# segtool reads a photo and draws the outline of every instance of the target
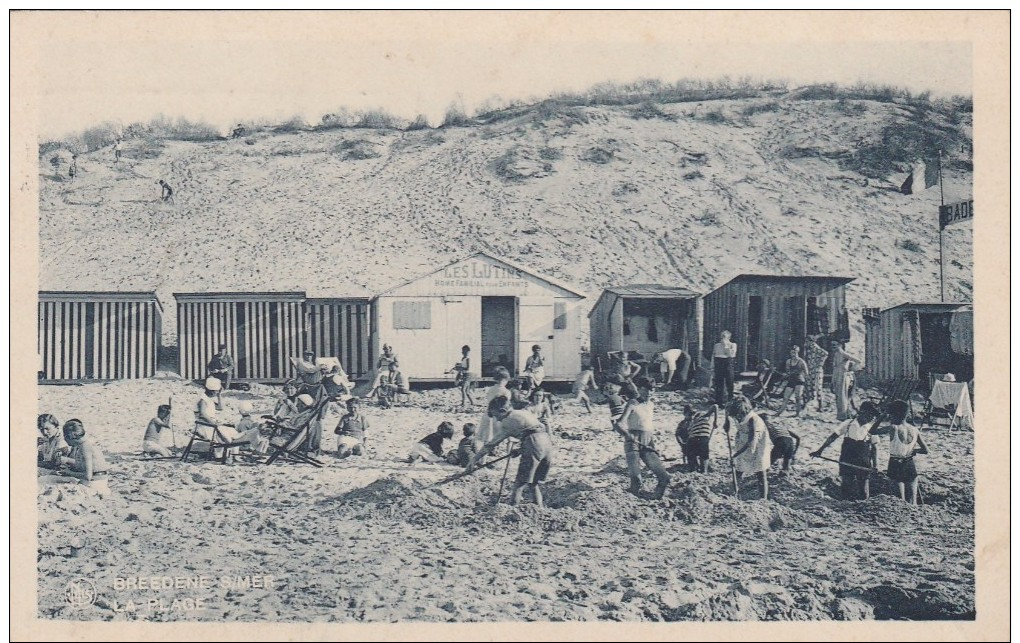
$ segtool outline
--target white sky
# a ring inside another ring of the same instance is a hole
[[[208,121],[225,131],[232,123],[264,117],[275,122],[298,114],[314,124],[323,114],[345,106],[352,111],[380,107],[407,119],[424,112],[435,125],[452,102],[461,103],[470,114],[487,99],[539,99],[553,92],[582,90],[600,82],[657,78],[670,82],[683,78],[750,77],[787,80],[793,86],[815,82],[854,83],[861,80],[939,94],[972,94],[971,45],[963,42],[821,41],[808,29],[790,31],[796,42],[778,42],[765,30],[757,38],[738,38],[718,25],[742,22],[705,20],[689,14],[612,14],[593,26],[589,14],[566,15],[552,26],[535,22],[546,14],[472,14],[271,14],[251,30],[243,20],[208,20],[223,14],[199,14],[200,21],[188,23],[189,14],[67,14],[58,18],[88,18],[65,29],[55,29],[40,40],[35,59],[39,133],[44,137],[60,136],[106,120],[128,123],[163,115]],[[839,33],[839,24],[829,20],[828,33]],[[133,24],[106,18],[134,18]],[[752,26],[747,14],[737,17]],[[288,23],[266,32],[276,22]]]

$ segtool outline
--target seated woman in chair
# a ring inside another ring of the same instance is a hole
[[[195,433],[198,438],[207,442],[213,441],[231,444],[227,457],[227,463],[232,462],[233,458],[245,443],[249,449],[259,452],[264,452],[266,444],[257,428],[252,429],[241,433],[232,425],[221,422],[218,417],[219,412],[215,402],[221,387],[220,379],[214,378],[207,378],[205,385],[205,392],[196,405],[196,420]],[[214,458],[223,456],[222,448],[217,448],[214,452]]]

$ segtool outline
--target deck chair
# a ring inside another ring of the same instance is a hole
[[[914,411],[912,401],[913,394],[920,384],[919,380],[903,378],[886,381],[879,389],[880,396],[876,397],[873,396],[869,399],[877,405],[881,413],[886,413],[889,405],[894,401],[899,400],[907,402],[909,410],[909,417],[914,417]]]
[[[762,408],[774,411],[785,411],[785,409],[779,409],[777,405],[782,405],[787,378],[785,374],[773,371],[772,376],[765,390],[761,403]]]
[[[220,430],[220,425],[211,424],[198,419],[196,411],[195,426],[188,444],[181,457],[181,462],[186,462],[193,452],[193,448],[196,442],[208,444],[208,453],[211,458],[219,460],[221,464],[225,464],[232,448],[238,448],[249,445],[248,441],[234,442],[227,439]],[[199,433],[200,427],[208,427],[212,428],[211,437],[206,437]],[[222,454],[218,458],[215,454],[217,449],[222,449]]]
[[[268,466],[281,458],[296,462],[310,464],[318,468],[324,466],[322,462],[311,456],[310,451],[311,423],[322,411],[329,400],[327,396],[323,396],[313,408],[311,412],[296,425],[290,425],[279,422],[270,416],[263,416],[267,426],[271,427],[272,433],[269,444],[269,456],[265,462]]]
[[[750,400],[755,407],[763,407],[768,408],[768,394],[772,381],[776,378],[776,373],[775,369],[769,369],[763,382],[759,384],[757,377],[751,383],[743,385],[741,389],[742,394]]]

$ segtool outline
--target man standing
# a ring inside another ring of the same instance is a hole
[[[713,382],[716,404],[722,406],[733,397],[734,388],[733,361],[737,353],[737,345],[730,340],[732,334],[727,330],[722,330],[719,341],[713,346]]]
[[[306,350],[303,354],[303,359],[291,358],[291,360],[295,370],[296,378],[300,383],[299,388],[299,393],[307,393],[314,394],[329,367],[317,364],[314,351]]]
[[[227,344],[220,344],[217,352],[209,362],[207,368],[209,377],[216,377],[222,384],[222,390],[229,390],[231,383],[234,366],[233,360],[227,352]]]

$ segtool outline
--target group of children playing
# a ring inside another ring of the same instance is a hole
[[[749,397],[737,393],[721,408],[717,403],[699,411],[687,404],[674,434],[691,473],[708,473],[711,440],[721,421],[730,443],[731,461],[738,483],[746,476],[755,476],[763,498],[768,498],[768,469],[780,461],[787,472],[801,443],[800,435],[759,415]],[[890,459],[886,475],[898,484],[900,497],[915,504],[918,493],[915,454],[929,452],[919,430],[907,422],[908,405],[900,400],[889,404],[886,418],[872,402],[863,403],[855,417],[845,420],[811,456],[818,457],[839,438],[843,439],[839,460],[843,496],[848,499],[868,499],[870,474],[877,471],[877,443],[880,436],[890,436]],[[521,434],[548,433],[548,423],[553,411],[548,395],[539,387],[541,362],[536,360],[530,373],[512,382],[508,369],[497,367],[494,384],[485,393],[486,410],[480,426],[472,422],[462,425],[463,436],[456,448],[446,451],[446,443],[454,437],[454,425],[447,420],[413,446],[406,462],[453,463],[462,467],[473,466],[501,440],[516,436],[505,431],[500,419],[521,411],[514,420],[529,428]],[[651,471],[658,481],[651,497],[662,498],[671,480],[654,440],[653,380],[637,374],[632,364],[624,362],[608,374],[602,390],[604,403],[609,407],[611,428],[623,438],[631,493],[643,496],[641,465]],[[101,450],[86,438],[81,420],[69,420],[62,428],[51,414],[39,415],[39,467],[65,471],[87,483],[105,477],[108,467]],[[216,415],[222,408],[219,378],[207,379],[204,394],[196,405],[196,433],[220,432],[217,439],[264,454],[268,445],[267,425],[254,419],[251,402],[243,402],[237,407],[242,419],[235,425],[220,422]],[[338,384],[334,395],[324,389],[315,393],[336,402],[344,398],[346,411],[335,427],[338,459],[365,455],[369,420],[362,411],[360,398],[349,397],[349,389]],[[292,382],[285,385],[284,396],[275,404],[270,426],[294,426],[319,422],[310,446],[317,452],[321,446],[322,404]],[[144,431],[142,453],[162,458],[176,457],[164,444],[164,432],[170,429],[171,406],[160,405]],[[536,501],[541,502],[539,485],[547,473],[551,455],[537,459],[534,447],[530,465],[521,467],[531,472],[519,476],[519,491],[529,484],[535,488]],[[574,383],[574,398],[592,413],[588,390],[595,389],[594,370],[587,365]],[[475,404],[470,392],[469,347],[465,346],[455,368],[464,400]],[[385,356],[387,368],[394,369],[397,361],[391,350]]]

